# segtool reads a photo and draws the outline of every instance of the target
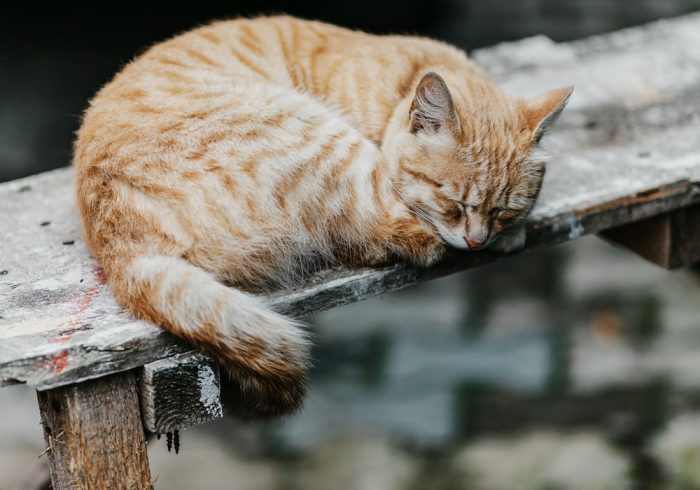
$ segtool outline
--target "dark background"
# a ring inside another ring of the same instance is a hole
[[[61,3],[45,6],[37,2],[27,2],[0,9],[0,181],[9,180],[69,164],[73,132],[77,129],[80,115],[90,97],[124,64],[146,47],[179,32],[214,19],[269,13],[287,13],[380,33],[386,32],[419,34],[440,38],[468,49],[541,33],[558,40],[565,40],[641,23],[661,17],[676,15],[700,8],[700,0],[443,0],[420,1],[362,0],[349,3],[310,0],[304,2],[280,1],[186,2],[167,5],[150,3],[101,2],[83,6],[76,3]]]

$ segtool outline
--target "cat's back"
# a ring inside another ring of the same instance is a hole
[[[308,93],[296,88],[296,77],[307,76],[293,62],[292,52],[299,53],[313,49],[312,37],[361,35],[335,27],[283,17],[218,22],[199,28],[152,47],[128,65],[96,95],[87,109],[75,144],[74,163],[77,169],[77,193],[87,237],[93,252],[112,247],[100,237],[103,229],[130,229],[135,221],[152,220],[160,229],[168,219],[170,235],[178,235],[177,243],[188,243],[190,259],[202,265],[211,257],[221,258],[224,249],[237,260],[247,251],[280,235],[303,241],[305,233],[293,232],[312,222],[300,210],[309,199],[321,202],[326,189],[338,188],[337,179],[357,177],[354,172],[330,171],[352,157],[377,151],[342,115]],[[358,179],[367,172],[368,157],[357,170]],[[234,251],[224,245],[234,237],[239,245]],[[192,252],[193,243],[203,244],[206,252]],[[207,263],[206,268],[213,271],[219,267]],[[342,192],[333,199],[343,201]]]
[[[355,86],[363,86],[366,80],[378,80],[383,93],[374,105],[388,110],[395,101],[396,87],[410,79],[426,57],[437,60],[448,58],[461,59],[465,54],[444,44],[425,39],[400,36],[377,36],[324,23],[285,16],[271,16],[216,22],[197,28],[155,45],[129,63],[94,97],[85,113],[76,143],[74,164],[79,168],[100,159],[105,145],[110,146],[110,154],[145,150],[154,142],[170,141],[163,135],[177,131],[195,136],[201,121],[216,125],[216,116],[235,106],[255,98],[283,101],[285,93],[293,98],[295,92],[307,93],[350,114],[355,110],[351,99],[339,97]],[[370,110],[360,118],[376,116]]]
[[[227,108],[234,108],[239,102],[274,92],[270,87],[293,90],[306,75],[294,60],[313,49],[317,43],[346,36],[354,37],[360,35],[345,29],[313,21],[306,21],[286,16],[275,16],[215,22],[189,31],[153,46],[127,64],[96,95],[85,112],[75,145],[74,164],[79,170],[87,165],[116,163],[119,155],[149,150],[149,145],[161,146],[164,133],[186,132],[192,137],[198,134],[197,127],[205,123],[215,124],[215,117]]]
[[[379,69],[385,77],[391,78],[392,73],[404,72],[407,64],[418,65],[428,57],[438,63],[448,59],[458,62],[465,59],[464,53],[446,44],[429,39],[409,36],[374,35],[321,22],[281,15],[220,21],[196,28],[154,45],[122,68],[113,79],[101,89],[93,99],[85,115],[88,125],[93,114],[102,111],[113,115],[117,112],[146,117],[159,112],[187,107],[228,88],[264,83],[307,92],[323,97],[324,87],[343,67],[349,67],[360,75],[364,72],[373,77]]]
[[[110,99],[119,100],[132,100],[144,93],[159,93],[178,96],[182,99],[202,97],[197,91],[189,94],[182,89],[202,87],[224,80],[242,82],[256,80],[294,87],[295,64],[304,59],[314,52],[337,51],[352,44],[356,45],[369,35],[333,25],[286,16],[270,16],[219,21],[196,28],[154,45],[123,67],[113,80],[104,86],[92,100],[91,108]]]

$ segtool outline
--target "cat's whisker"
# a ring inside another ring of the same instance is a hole
[[[394,185],[393,187],[396,192],[402,199],[411,213],[423,219],[433,225],[436,224],[433,218],[423,209],[416,204],[406,200],[403,197],[400,190]]]

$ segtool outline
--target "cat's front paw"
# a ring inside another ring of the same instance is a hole
[[[415,264],[423,266],[429,266],[441,259],[445,252],[446,246],[443,241],[435,231],[426,227],[424,223],[412,216],[410,217],[397,220],[393,225],[393,233],[387,241],[387,246],[394,254]]]
[[[355,249],[338,255],[339,262],[348,268],[377,267],[385,265],[389,262],[390,257],[387,250],[385,248],[377,246],[367,246],[367,247]]]
[[[416,247],[410,257],[413,263],[426,267],[431,266],[437,262],[444,256],[446,249],[445,243],[434,235],[427,234],[418,238],[417,242],[421,245]]]
[[[499,235],[493,243],[489,246],[489,250],[500,253],[510,253],[523,249],[526,243],[526,230],[524,224],[518,224],[511,228],[506,230]]]

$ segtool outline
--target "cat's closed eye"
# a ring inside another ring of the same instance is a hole
[[[511,222],[515,220],[521,216],[523,212],[521,210],[509,209],[500,209],[500,210],[493,218],[493,219],[506,224]]]

